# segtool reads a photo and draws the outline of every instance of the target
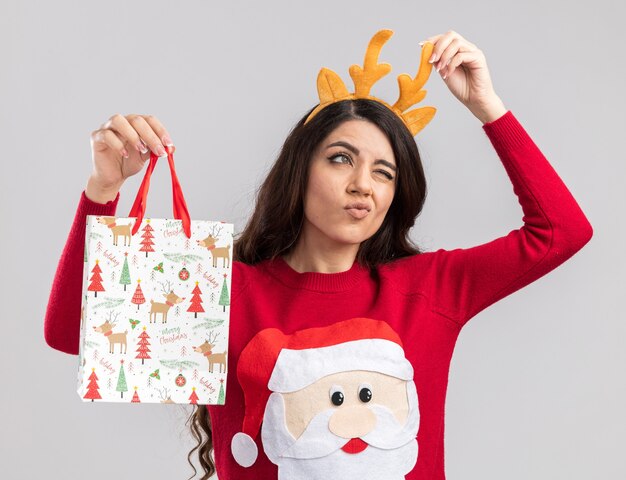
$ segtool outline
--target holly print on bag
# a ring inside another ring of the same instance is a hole
[[[84,401],[140,403],[162,403],[167,388],[166,403],[219,404],[225,402],[223,381],[226,377],[229,321],[231,268],[229,250],[232,243],[233,224],[207,221],[190,221],[190,238],[185,234],[181,220],[143,218],[134,235],[129,232],[135,218],[87,215],[86,242],[83,273],[83,303],[81,307],[81,334],[77,391]],[[214,244],[224,245],[223,260],[215,265],[216,251],[199,244],[207,238],[207,232],[212,232]],[[220,302],[205,301],[205,297],[220,298]],[[194,265],[193,273],[184,265]]]

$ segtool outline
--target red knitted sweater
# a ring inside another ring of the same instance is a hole
[[[460,330],[466,322],[487,307],[550,272],[580,250],[592,238],[593,229],[571,193],[510,110],[499,119],[482,125],[508,175],[523,211],[523,226],[487,243],[466,249],[438,250],[408,257],[378,267],[378,280],[356,262],[349,271],[329,274],[312,272],[298,273],[280,258],[249,265],[233,261],[232,289],[226,406],[210,406],[217,471],[220,480],[295,478],[321,479],[334,475],[362,480],[370,478],[444,479],[444,408],[450,359]],[[83,192],[53,281],[44,327],[45,340],[51,347],[72,354],[78,354],[84,240],[86,215],[115,215],[119,197],[104,205],[91,202]],[[400,438],[399,430],[388,430],[386,447],[380,440],[384,435],[341,434],[358,427],[365,433],[365,413],[371,421],[371,410],[407,424],[402,442],[393,445],[394,438]],[[376,338],[364,347],[389,349],[389,355],[399,355],[399,360],[385,366],[385,354],[372,364],[341,340],[327,337],[338,333],[335,327],[345,325],[347,338]],[[328,451],[314,443],[293,446],[301,432],[294,422],[290,424],[279,415],[286,408],[305,419],[300,427],[311,427],[309,435],[323,435],[339,446]],[[325,423],[313,422],[310,412],[325,402],[328,416],[351,404],[352,423],[339,419]],[[250,452],[237,443],[234,447],[241,455],[237,460],[231,444],[238,431],[253,439],[259,451],[251,466],[246,466]],[[325,357],[303,355],[327,350],[288,346],[288,341],[295,333],[294,342],[318,341],[332,346]],[[247,345],[251,355],[260,344],[274,355],[238,363]],[[288,353],[305,360],[311,365],[292,365],[300,372],[290,381]],[[393,380],[393,388],[402,388],[408,395],[383,394],[377,386]],[[270,326],[281,331],[287,340],[262,340]],[[359,391],[341,387],[359,377]],[[323,383],[324,376],[334,375],[331,392]],[[306,402],[297,394],[307,387]],[[278,387],[268,388],[268,374]],[[412,405],[410,392],[417,394]],[[335,404],[340,396],[344,406]]]

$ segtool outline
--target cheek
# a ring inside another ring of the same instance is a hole
[[[371,381],[374,392],[374,398],[376,403],[384,406],[390,409],[400,424],[404,424],[408,415],[409,406],[407,394],[407,385],[405,380],[399,379],[385,375],[379,374],[381,376]]]
[[[310,179],[305,198],[305,212],[311,217],[319,218],[321,216],[326,216],[328,209],[332,209],[337,201],[335,192],[338,187],[333,184],[331,179]]]
[[[330,408],[328,396],[328,386],[314,384],[306,388],[296,392],[284,393],[283,396],[285,403],[285,422],[289,431],[296,439],[300,437],[308,425],[315,415],[329,408]]]
[[[377,220],[382,221],[388,212],[391,205],[393,201],[395,192],[393,188],[385,187],[379,190],[376,194],[376,204],[378,212]]]

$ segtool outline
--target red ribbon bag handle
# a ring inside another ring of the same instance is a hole
[[[166,147],[167,155],[172,179],[173,201],[173,213],[175,219],[182,220],[183,228],[187,238],[191,238],[191,230],[189,213],[175,169],[173,155],[175,148],[174,146]],[[151,151],[150,156],[150,163],[147,169],[141,184],[134,203],[128,216],[131,217],[137,217],[131,233],[133,235],[138,231],[143,219],[146,207],[146,200],[150,182],[150,178],[159,157]]]

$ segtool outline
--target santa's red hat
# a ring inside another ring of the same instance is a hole
[[[276,328],[265,329],[256,334],[242,351],[237,366],[237,376],[244,393],[245,413],[242,432],[235,434],[231,442],[231,450],[236,462],[247,468],[256,461],[258,450],[255,439],[259,432],[268,398],[273,391],[283,393],[297,391],[328,375],[340,372],[355,370],[375,371],[406,380],[413,380],[413,367],[405,357],[400,338],[386,322],[367,318],[352,318],[326,327],[310,328],[287,335]]]

